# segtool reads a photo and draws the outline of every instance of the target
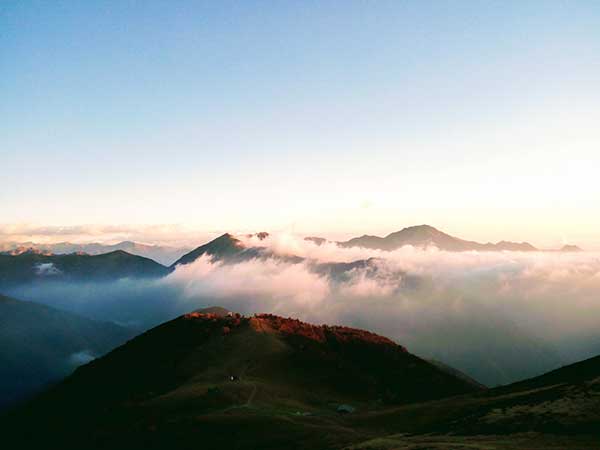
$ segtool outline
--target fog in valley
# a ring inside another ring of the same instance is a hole
[[[191,264],[180,266],[165,278],[151,280],[124,279],[100,283],[58,283],[52,281],[14,288],[8,293],[17,298],[39,302],[96,319],[106,320],[140,331],[195,309],[216,304],[246,314],[268,312],[316,323],[340,324],[368,329],[390,337],[421,357],[435,359],[454,366],[487,385],[503,384],[534,375],[597,354],[600,350],[600,302],[596,295],[600,290],[600,255],[593,253],[529,252],[448,252],[407,246],[392,252],[340,247],[333,243],[316,244],[291,235],[281,234],[262,239],[245,238],[244,245],[266,247],[265,256],[236,262],[217,260],[205,255]],[[304,259],[283,258],[293,255]]]

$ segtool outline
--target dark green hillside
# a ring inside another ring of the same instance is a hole
[[[27,447],[77,448],[178,449],[379,449],[585,449],[600,448],[600,358],[591,359],[523,382],[488,391],[445,365],[443,370],[413,355],[388,339],[365,331],[342,327],[316,326],[271,315],[241,317],[216,308],[218,314],[194,312],[154,328],[99,359],[79,368],[73,375],[26,406],[12,412],[1,422],[5,438]]]
[[[138,278],[159,277],[168,274],[167,268],[150,259],[134,255],[120,250],[100,255],[74,254],[58,255],[45,255],[32,252],[28,252],[17,255],[0,254],[0,287],[6,287],[33,282],[48,281],[103,281],[129,277]]]
[[[0,408],[31,394],[48,383],[56,381],[73,371],[77,366],[96,356],[100,356],[130,338],[133,333],[127,329],[108,323],[98,322],[35,303],[19,301],[0,295]]]
[[[39,432],[35,436],[64,448],[74,442],[87,448],[112,447],[118,444],[131,448],[159,448],[172,440],[172,448],[192,448],[197,439],[202,439],[203,448],[277,448],[295,435],[299,449],[324,436],[312,434],[320,429],[330,435],[326,439],[338,440],[335,430],[345,407],[362,414],[397,404],[403,404],[478,391],[479,387],[440,370],[387,339],[364,331],[340,327],[313,326],[294,320],[263,314],[251,318],[192,313],[148,331],[102,358],[82,367],[64,382],[12,417],[17,424],[35,425]],[[54,410],[60,410],[62,414],[49,414]],[[231,427],[233,435],[224,431]]]

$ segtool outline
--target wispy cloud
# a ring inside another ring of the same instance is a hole
[[[86,225],[62,226],[39,226],[28,224],[0,224],[0,242],[32,242],[46,244],[66,241],[76,243],[87,243],[91,242],[110,243],[126,240],[130,240],[145,243],[189,247],[217,236],[218,232],[203,231],[177,224],[139,225],[96,225],[92,224]]]

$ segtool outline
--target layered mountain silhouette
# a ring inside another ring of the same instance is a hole
[[[346,247],[358,247],[389,251],[395,250],[404,246],[409,245],[417,247],[435,247],[441,250],[452,251],[469,251],[473,250],[484,251],[536,251],[537,249],[532,245],[526,242],[517,243],[506,241],[501,241],[497,243],[490,243],[482,244],[477,242],[460,239],[445,233],[429,225],[422,225],[418,226],[411,226],[390,234],[385,237],[366,235],[337,243],[341,246]]]
[[[97,255],[111,252],[121,250],[131,254],[141,256],[152,259],[164,265],[169,265],[190,250],[187,248],[182,248],[160,245],[152,245],[129,241],[124,241],[114,244],[90,243],[80,244],[68,242],[62,242],[51,244],[44,244],[32,242],[10,242],[0,243],[0,252],[15,255],[28,252],[38,252],[42,254],[53,255],[76,253],[85,253],[91,255]]]
[[[371,235],[365,235],[351,239],[347,241],[335,242],[342,247],[358,247],[377,250],[392,251],[408,245],[420,248],[436,247],[441,250],[458,252],[465,251],[516,251],[521,252],[544,251],[527,242],[513,242],[504,240],[496,243],[481,243],[457,238],[428,225],[420,225],[408,227],[383,237]],[[254,253],[244,246],[242,242],[231,234],[227,233],[212,241],[199,247],[183,256],[171,266],[175,267],[179,264],[187,264],[205,254],[222,259],[226,259],[240,256],[241,251],[246,250],[244,257],[248,259],[254,256],[264,256],[266,250],[262,247],[253,247]],[[559,249],[550,251],[573,252],[580,252],[583,250],[575,245],[566,245]],[[328,241],[321,237],[311,236],[304,239],[321,246]],[[263,232],[256,235],[261,241],[269,235]],[[262,248],[262,253],[257,251]]]
[[[49,383],[58,381],[71,372],[78,366],[105,353],[134,336],[132,331],[110,323],[95,321],[35,303],[20,301],[0,295],[0,408],[31,395]]]
[[[124,278],[144,278],[159,277],[165,275],[169,272],[168,268],[150,259],[130,254],[121,250],[99,255],[76,254],[56,255],[42,254],[36,251],[30,251],[16,255],[0,254],[0,287],[7,287],[27,283],[43,281],[100,281]]]
[[[600,358],[596,358],[526,381],[489,391],[453,370],[418,358],[389,339],[363,330],[334,326],[315,326],[292,319],[265,314],[245,317],[217,308],[187,314],[153,329],[104,356],[80,368],[66,380],[28,404],[12,412],[0,422],[4,439],[28,447],[77,448],[170,448],[175,449],[208,448],[265,449],[382,448],[534,448],[531,443],[546,443],[545,448],[569,448],[571,443],[582,443],[581,448],[594,448],[600,409]]]

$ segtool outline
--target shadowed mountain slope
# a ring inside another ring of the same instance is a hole
[[[17,255],[0,254],[0,287],[13,286],[21,284],[44,281],[103,281],[124,278],[148,278],[164,276],[168,273],[168,268],[150,259],[130,254],[121,250],[99,255],[76,254],[56,255],[46,255],[35,252],[27,252]]]
[[[32,394],[49,383],[59,380],[77,367],[95,357],[105,353],[134,335],[131,331],[110,323],[98,322],[35,303],[20,301],[0,295],[0,408]]]

